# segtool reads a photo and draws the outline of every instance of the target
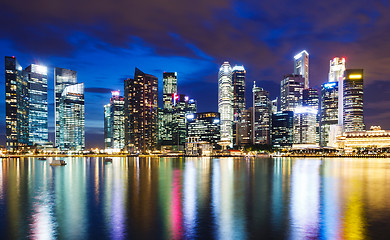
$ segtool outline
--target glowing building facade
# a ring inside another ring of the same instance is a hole
[[[294,56],[294,74],[297,75],[301,75],[304,79],[304,88],[309,88],[309,55],[307,51],[305,50]]]
[[[316,132],[317,113],[317,109],[310,107],[305,106],[307,107],[297,107],[294,112],[294,144],[304,144],[315,145],[317,141]]]
[[[331,60],[330,59],[329,77],[328,81],[331,83],[332,82],[337,82],[338,84],[338,99],[340,100],[338,103],[338,124],[342,126],[343,124],[343,92],[344,94],[343,87],[344,73],[346,69],[346,60],[347,59],[343,58],[336,57]]]
[[[338,82],[329,82],[322,85],[321,94],[321,105],[320,110],[321,108],[320,127],[320,146],[328,146],[329,140],[329,134],[332,126],[338,126],[338,103],[339,99],[338,90]]]
[[[24,72],[21,66],[18,62],[15,57],[11,57],[5,56],[5,86],[6,124],[6,146],[8,151],[15,151],[28,145],[28,133],[29,127],[28,120],[29,104],[28,82]]]
[[[55,103],[55,146],[59,148],[60,142],[59,140],[60,136],[60,115],[59,113],[61,97],[63,92],[66,87],[72,85],[77,84],[77,72],[72,70],[61,68],[56,67],[54,70],[54,81]]]
[[[239,129],[239,124],[241,119],[242,113],[245,109],[246,105],[245,98],[245,86],[246,72],[244,66],[236,66],[238,65],[234,66],[232,70],[233,92],[233,112],[234,116],[233,131],[233,145],[238,145],[238,140],[237,142],[238,136],[237,136]]]
[[[81,151],[85,149],[85,116],[84,87],[84,83],[75,84],[67,86],[63,89],[59,103],[59,131],[58,146],[60,150]]]
[[[197,138],[198,141],[210,143],[215,147],[220,139],[220,114],[216,112],[205,112],[201,113],[195,113],[187,114],[187,126],[188,138]]]
[[[37,145],[43,144],[48,142],[48,112],[47,89],[47,67],[40,65],[32,64],[25,69],[25,73],[27,78],[28,84],[29,113],[28,114],[28,123],[29,131],[28,129],[29,143],[30,145],[39,144]]]
[[[295,107],[302,106],[303,96],[303,91],[305,84],[305,79],[300,75],[299,75],[290,74],[285,76],[283,80],[281,82],[281,111],[294,111]]]
[[[282,112],[278,112],[272,115],[272,143],[273,147],[281,148],[286,147],[292,147],[293,143],[293,134],[294,128],[293,130],[294,122],[294,112],[292,111],[284,111]]]
[[[220,113],[221,129],[220,131],[221,135],[221,141],[227,145],[231,147],[233,146],[233,98],[232,75],[232,68],[228,62],[224,62],[219,71],[218,80],[218,112]]]
[[[271,103],[269,99],[269,92],[262,89],[264,88],[256,87],[254,83],[253,90],[253,108],[252,119],[253,117],[252,124],[252,144],[270,144],[271,140],[270,139],[271,116],[272,112],[271,107]]]
[[[137,68],[135,70],[134,79],[126,79],[124,83],[125,94],[125,144],[128,151],[133,152],[139,152],[146,153],[155,150],[157,146],[158,135],[158,127],[157,123],[158,117],[158,78],[150,74],[146,74]]]
[[[348,69],[345,71],[345,75],[343,83],[343,113],[344,132],[359,131],[363,131],[365,127],[363,119],[363,69]]]
[[[104,120],[104,124],[105,130],[104,128],[105,138],[105,149],[113,149],[117,151],[122,150],[125,146],[125,117],[124,108],[125,106],[124,97],[120,96],[119,91],[113,91],[111,96],[110,103],[104,106],[104,114],[105,112]]]

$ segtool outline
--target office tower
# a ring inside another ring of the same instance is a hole
[[[250,108],[243,111],[242,112],[241,118],[239,122],[238,135],[237,133],[238,138],[237,141],[239,146],[244,146],[252,144],[252,116],[253,108]]]
[[[307,106],[305,107],[299,107],[295,108],[294,115],[294,144],[304,144],[315,145],[317,141],[316,127],[317,117],[317,109]]]
[[[29,97],[28,88],[28,81],[22,68],[15,57],[11,57],[5,56],[5,91],[6,95],[5,99],[6,111],[6,146],[8,151],[15,151],[23,147],[28,145],[28,115],[29,105],[28,101]]]
[[[228,62],[224,62],[219,71],[218,88],[219,88],[218,95],[218,112],[220,113],[221,129],[220,131],[221,135],[221,140],[222,144],[228,146],[232,147],[233,143],[233,98],[232,75],[232,68]]]
[[[26,68],[25,71],[28,83],[29,113],[28,112],[29,125],[28,123],[29,129],[28,133],[29,137],[29,144],[31,145],[47,143],[48,141],[48,114],[47,91],[47,67],[40,65],[32,64]]]
[[[232,70],[233,92],[233,111],[234,115],[233,130],[233,144],[234,146],[238,145],[238,134],[237,136],[240,121],[242,113],[245,109],[245,84],[246,72],[244,66],[236,66],[238,65],[234,66]]]
[[[85,149],[85,126],[84,87],[84,83],[75,84],[67,86],[63,89],[59,103],[59,138],[58,137],[59,146],[58,146],[60,150],[81,151]]]
[[[124,83],[125,95],[125,143],[128,151],[145,153],[156,149],[157,143],[157,135],[158,131],[157,127],[158,113],[158,78],[152,75],[143,73],[142,71],[137,68],[135,70],[134,79],[126,79]]]
[[[161,121],[159,121],[159,143],[163,145],[173,145],[173,131],[172,133],[173,127],[173,95],[177,93],[177,72],[163,72],[163,107],[161,110]]]
[[[77,84],[77,72],[72,70],[60,68],[56,67],[54,70],[54,81],[55,103],[55,147],[59,147],[60,143],[59,139],[60,137],[59,132],[60,134],[60,116],[59,112],[60,106],[60,100],[63,92],[66,87],[68,86]]]
[[[306,107],[311,107],[311,108],[316,110],[317,114],[316,115],[315,127],[316,131],[316,143],[319,143],[320,129],[319,125],[320,121],[320,114],[319,107],[320,109],[319,95],[317,90],[313,88],[308,88],[303,90],[303,106]]]
[[[320,146],[328,146],[329,142],[329,134],[331,130],[331,126],[335,127],[338,123],[338,99],[338,82],[330,82],[322,85],[321,94],[321,103],[320,134]]]
[[[197,138],[201,141],[205,142],[210,143],[214,146],[216,146],[220,139],[220,114],[216,112],[204,112],[202,113],[191,113],[186,116],[187,120],[187,126],[188,138]]]
[[[177,73],[175,72],[164,72],[163,75],[163,108],[166,109],[172,109],[173,98],[172,97],[174,93],[177,93]]]
[[[345,58],[342,58],[336,57],[331,60],[330,61],[329,78],[328,82],[338,82],[338,99],[341,101],[338,101],[338,123],[339,125],[343,125],[343,111],[344,113],[343,106],[343,93],[344,93],[343,89],[343,85],[344,73],[346,68],[345,63],[346,65],[346,61]]]
[[[298,54],[294,56],[294,74],[297,75],[301,75],[304,79],[304,88],[309,88],[309,54],[307,53],[308,52],[304,50]]]
[[[173,96],[173,120],[171,124],[172,130],[172,146],[174,150],[184,150],[184,146],[186,141],[187,136],[186,125],[186,115],[196,113],[197,109],[196,107],[196,103],[194,99],[189,99],[189,97],[183,94],[179,94],[175,93]]]
[[[292,147],[293,141],[293,121],[294,113],[291,111],[282,111],[284,112],[279,112],[272,115],[272,143],[273,147],[281,148],[286,147]]]
[[[112,139],[111,120],[111,104],[107,104],[105,105],[104,106],[104,139],[105,149],[111,149],[112,147]]]
[[[124,97],[120,96],[119,91],[112,91],[112,96],[110,99],[110,103],[104,106],[104,122],[105,130],[104,128],[105,138],[105,149],[112,149],[116,151],[122,150],[125,146],[125,106]]]
[[[254,82],[252,93],[253,91],[253,99],[252,128],[253,128],[252,133],[252,144],[270,144],[270,135],[271,113],[271,104],[269,98],[269,92],[264,90],[263,88],[257,87]]]
[[[365,127],[363,119],[363,69],[348,69],[345,71],[345,75],[343,83],[343,109],[344,117],[343,121],[344,125],[344,132],[357,131],[363,131]]]
[[[294,111],[294,109],[298,106],[302,106],[303,95],[303,91],[305,82],[305,79],[300,75],[296,75],[290,74],[285,76],[284,75],[284,79],[281,82],[281,111]]]
[[[276,97],[277,98],[271,101],[272,109],[272,113],[275,113],[279,111],[279,99],[280,98]]]

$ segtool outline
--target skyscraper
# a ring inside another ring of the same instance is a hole
[[[218,112],[220,113],[221,129],[221,140],[223,144],[232,147],[233,143],[233,98],[232,75],[232,69],[229,62],[224,62],[220,68],[218,78],[219,76],[218,83],[218,89],[219,87],[218,96]]]
[[[197,138],[201,141],[204,141],[210,143],[215,147],[220,139],[220,114],[215,112],[204,112],[202,113],[195,113],[187,114],[186,119],[187,117],[187,129],[189,138]]]
[[[240,121],[242,113],[245,109],[245,82],[246,72],[244,66],[236,66],[238,65],[234,66],[232,70],[233,92],[233,112],[234,116],[233,129],[233,145],[238,145],[238,137],[237,135]]]
[[[291,111],[284,111],[282,112],[278,112],[272,115],[272,145],[279,148],[286,147],[291,147],[293,143],[293,119],[294,113]]]
[[[365,127],[363,119],[363,69],[348,69],[345,71],[345,75],[343,83],[343,114],[344,132],[357,131],[363,131]]]
[[[281,111],[294,111],[295,107],[302,106],[303,96],[303,92],[305,81],[305,79],[300,75],[289,74],[289,75],[284,76],[284,78],[281,82]]]
[[[161,121],[158,122],[159,126],[159,143],[162,145],[173,145],[173,108],[173,104],[174,94],[177,94],[177,72],[163,72],[163,107],[161,110]]]
[[[237,137],[237,143],[239,146],[243,146],[252,144],[252,118],[253,108],[250,108],[243,111],[242,110],[242,115],[240,121],[239,120],[239,125]]]
[[[315,145],[317,141],[316,132],[317,109],[307,106],[305,107],[297,107],[294,112],[294,144],[306,144]]]
[[[344,113],[343,106],[343,96],[344,92],[343,89],[343,85],[344,73],[346,68],[345,63],[346,65],[346,60],[347,59],[343,58],[336,57],[331,60],[330,61],[329,78],[329,82],[338,82],[338,100],[339,98],[338,105],[338,124],[342,126],[343,124],[343,111]]]
[[[253,91],[253,98],[252,129],[253,127],[252,134],[252,144],[270,144],[271,142],[270,138],[271,116],[272,112],[271,111],[271,104],[269,98],[269,92],[260,87],[256,87],[254,82],[252,93]]]
[[[309,88],[309,55],[307,51],[305,50],[294,56],[294,74],[299,75],[301,75],[304,79],[304,88]]]
[[[321,107],[320,130],[320,146],[328,146],[329,142],[329,134],[331,130],[331,126],[335,126],[338,125],[338,103],[339,99],[338,90],[338,82],[330,82],[322,85],[321,94]]]
[[[105,136],[105,149],[113,149],[117,151],[122,150],[125,146],[125,106],[124,97],[120,96],[119,91],[112,91],[112,96],[110,99],[110,103],[104,106],[104,114],[105,112],[104,120],[105,130],[104,128]]]
[[[56,67],[54,70],[54,81],[55,103],[55,147],[59,147],[60,143],[59,139],[60,137],[59,132],[60,134],[60,113],[59,115],[60,103],[61,97],[63,92],[66,87],[72,85],[77,84],[77,72],[72,70],[60,68]]]
[[[29,139],[29,145],[48,143],[48,113],[47,90],[47,67],[40,65],[32,64],[25,69],[28,84],[29,112],[28,116],[29,124],[28,123],[29,129],[28,133]]]
[[[320,109],[319,95],[317,90],[313,88],[308,88],[303,90],[303,107],[309,107],[316,110],[317,114],[316,115],[315,127],[316,131],[316,143],[319,143],[320,129],[319,125],[320,121],[320,114],[319,107]]]
[[[9,151],[14,151],[24,146],[28,145],[28,116],[29,104],[28,81],[22,68],[15,57],[11,57],[5,56],[5,88],[6,96],[5,100],[6,106],[6,146]]]
[[[126,79],[124,83],[125,87],[125,143],[128,151],[145,153],[156,149],[157,145],[157,135],[158,131],[157,127],[158,113],[158,78],[150,74],[146,74],[137,68],[135,70],[134,79]]]
[[[84,96],[84,83],[80,83],[67,86],[63,89],[59,103],[59,130],[58,147],[63,150],[81,151],[85,149],[85,119]]]

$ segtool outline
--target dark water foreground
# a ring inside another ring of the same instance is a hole
[[[262,159],[248,160],[237,158],[185,158],[181,159],[165,158],[113,158],[112,163],[106,163],[100,158],[64,158],[69,165],[62,167],[53,167],[49,165],[50,160],[25,159],[0,159],[0,239],[22,239],[26,238],[45,239],[59,238],[64,239],[193,239],[341,239],[390,239],[390,159],[282,159]]]

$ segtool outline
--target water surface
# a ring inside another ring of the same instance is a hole
[[[69,165],[53,167],[49,165],[51,158],[44,162],[34,158],[0,159],[0,239],[54,239],[193,239],[349,239],[390,239],[390,159],[347,159],[331,158],[317,159],[277,158],[271,159],[215,158],[113,158],[112,163],[105,163],[102,158],[63,158]]]

